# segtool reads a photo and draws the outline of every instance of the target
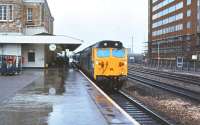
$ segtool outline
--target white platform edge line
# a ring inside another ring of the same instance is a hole
[[[108,101],[112,103],[110,104],[112,104],[124,115],[134,124],[132,125],[141,125],[127,113],[116,103],[105,93],[92,81],[80,70],[79,71],[92,85],[104,96],[105,96]]]

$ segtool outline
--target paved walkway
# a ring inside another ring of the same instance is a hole
[[[2,101],[10,96],[14,95],[18,90],[20,90],[31,83],[35,80],[40,77],[42,72],[37,70],[28,70],[24,71],[21,75],[13,76],[0,76],[0,102]]]

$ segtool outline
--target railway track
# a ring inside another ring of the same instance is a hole
[[[160,77],[165,78],[171,79],[179,81],[186,83],[192,84],[195,85],[200,86],[200,78],[196,76],[195,76],[180,74],[171,73],[162,71],[158,71],[150,69],[146,69],[134,67],[133,67],[128,70],[132,71],[136,71],[141,73],[148,74]]]
[[[136,100],[132,98],[123,92],[121,91],[120,91],[113,94],[109,94],[110,97],[120,106],[132,117],[138,122],[142,125],[173,125],[167,121],[144,106]]]
[[[109,91],[104,88],[104,87],[94,83],[97,87],[98,85],[100,90],[100,87],[102,91],[103,91],[117,104],[127,113],[135,120],[141,125],[175,125],[166,120],[162,117],[158,115],[152,111],[136,100],[131,97],[127,94],[122,91]]]
[[[155,80],[149,78],[145,78],[147,77],[140,75],[132,73],[134,72],[129,72],[128,78],[132,80],[138,81],[139,83],[144,84],[155,87],[171,92],[172,92],[181,96],[186,97],[193,100],[200,102],[200,92],[197,92],[190,90],[184,88],[169,84]]]

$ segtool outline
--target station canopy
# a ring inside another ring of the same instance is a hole
[[[75,38],[63,35],[58,35],[42,34],[38,34],[36,35],[31,36],[15,35],[0,35],[0,44],[6,43],[7,44],[52,44],[61,45],[65,48],[70,50],[71,51],[75,50],[77,48],[82,44],[83,40],[82,40]]]

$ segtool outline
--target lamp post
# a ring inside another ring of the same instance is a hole
[[[134,53],[133,46],[133,41],[134,39],[132,35],[132,55]]]
[[[158,66],[157,64],[158,68],[159,70],[160,64],[160,43],[158,43]]]

